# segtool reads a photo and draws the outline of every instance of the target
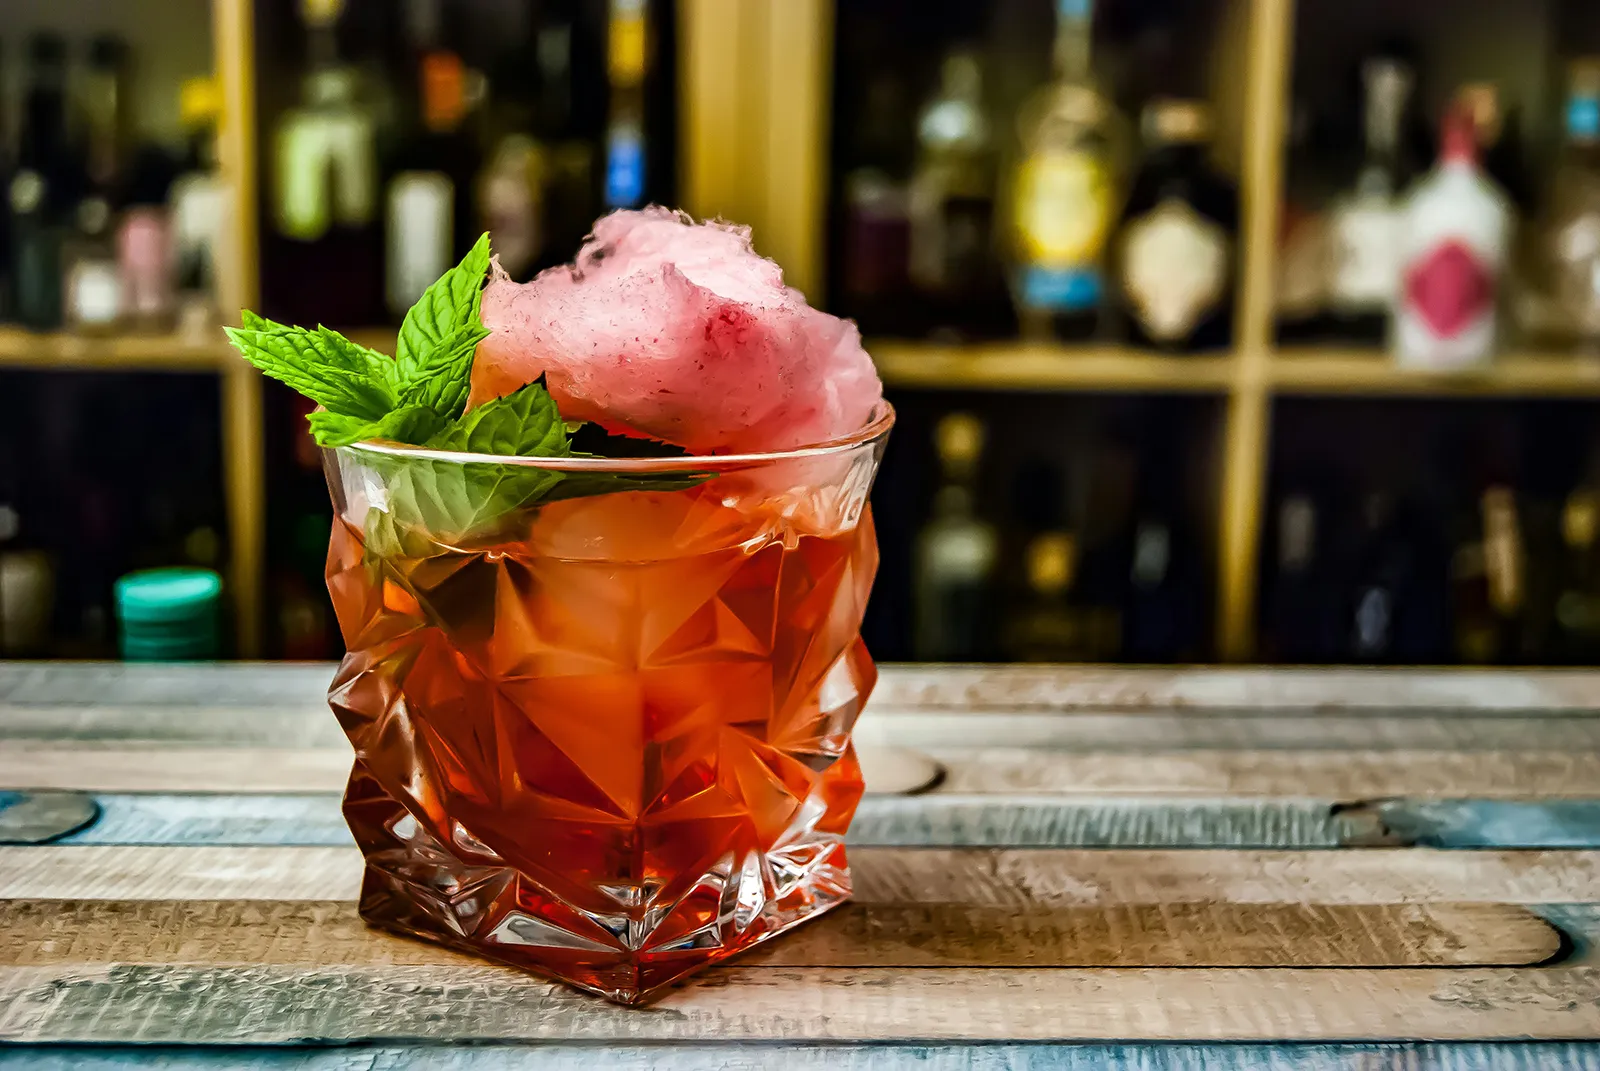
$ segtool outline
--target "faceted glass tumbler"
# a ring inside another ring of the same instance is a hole
[[[326,578],[347,650],[328,697],[356,753],[343,810],[366,861],[359,911],[368,923],[504,961],[630,1004],[697,969],[726,958],[844,902],[851,887],[843,839],[863,789],[849,734],[877,675],[858,632],[878,560],[868,494],[894,414],[885,405],[868,428],[846,440],[779,454],[667,459],[503,459],[367,444],[325,452],[335,515]],[[554,481],[532,504],[496,516],[478,500],[500,492],[499,474]]]

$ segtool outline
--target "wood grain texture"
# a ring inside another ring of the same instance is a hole
[[[1336,814],[1333,801],[1290,799],[1227,800],[1096,797],[1011,798],[988,796],[922,796],[911,798],[865,798],[850,827],[849,842],[858,845],[980,847],[1334,848],[1345,844],[1399,843],[1383,821],[1394,805]],[[101,817],[92,826],[63,839],[62,843],[85,844],[337,846],[352,843],[337,795],[321,794],[97,794]],[[1537,810],[1518,826],[1499,821],[1494,812],[1466,811],[1461,818],[1494,823],[1502,847],[1546,846],[1517,838],[1518,829],[1543,830],[1551,819]],[[1429,828],[1431,841],[1447,845],[1452,828],[1443,814]],[[1596,821],[1593,846],[1600,847],[1600,818]],[[1564,842],[1557,847],[1589,846]],[[1466,834],[1481,839],[1474,828]]]
[[[1374,1040],[1420,1036],[1438,1040],[1591,1039],[1600,1034],[1600,972],[1595,969],[1204,969],[1031,969],[1006,971],[731,967],[708,973],[643,1010],[619,1008],[504,967],[473,965],[370,968],[58,966],[0,968],[0,1040],[13,1042],[159,1044],[334,1042],[422,1040],[627,1042],[809,1040],[823,1041],[926,1040],[1007,1041],[1116,1040],[1249,1041]]]
[[[883,665],[872,705],[878,710],[1182,710],[1189,713],[1267,711],[1277,714],[1349,712],[1600,712],[1600,694],[1586,670],[1411,669],[1051,666],[939,666]],[[320,702],[334,671],[331,663],[297,664],[238,663],[172,666],[107,663],[9,663],[0,665],[0,703],[83,707],[178,706],[314,706]]]
[[[1045,751],[1014,748],[929,751],[946,769],[945,779],[928,794],[1218,796],[1257,797],[1283,796],[1354,800],[1388,796],[1482,798],[1513,797],[1600,797],[1600,754],[1562,750],[1501,752],[1228,750],[1136,753]],[[0,788],[108,792],[333,792],[343,789],[352,757],[347,748],[131,747],[21,743],[0,748]]]
[[[1506,1042],[1307,1044],[986,1044],[979,1046],[919,1043],[879,1044],[860,1047],[807,1043],[744,1043],[711,1046],[698,1044],[604,1046],[604,1071],[833,1071],[1261,1071],[1600,1071],[1600,1044],[1579,1042]],[[578,1071],[596,1071],[595,1046],[547,1043],[534,1045],[305,1047],[235,1048],[54,1046],[0,1050],[0,1066],[12,1071],[125,1071],[129,1066],[157,1067],[165,1071]]]
[[[1542,963],[1561,951],[1560,934],[1522,907],[1478,904],[1391,905],[1213,904],[1070,906],[1021,912],[991,905],[882,903],[859,899],[738,961],[743,965],[777,967],[1253,967],[1512,966]],[[0,965],[109,964],[356,966],[459,964],[472,961],[440,947],[368,930],[348,901],[106,901],[0,900],[0,928],[8,934]]]
[[[1348,904],[1450,902],[1540,904],[1590,901],[1600,884],[1600,851],[1510,851],[1440,852],[1422,849],[1323,851],[1191,850],[1002,850],[854,848],[850,854],[857,896],[865,900],[904,903],[960,902],[1023,909],[1067,905],[1195,902]],[[286,900],[355,899],[362,860],[354,847],[161,847],[52,845],[26,848],[0,847],[0,899],[215,899]]]
[[[1348,847],[1521,848],[1600,848],[1600,800],[1424,800],[1384,799],[1354,803],[1292,798],[1228,799],[1224,798],[923,796],[911,798],[864,798],[847,838],[852,845],[897,847],[1124,848],[1259,848],[1304,849]],[[321,794],[99,794],[88,798],[100,816],[84,828],[48,840],[75,845],[339,846],[352,843],[337,795]]]

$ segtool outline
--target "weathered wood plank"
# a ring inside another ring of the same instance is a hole
[[[898,1041],[906,1038],[979,1041],[1143,1040],[1216,1041],[1591,1039],[1600,1035],[1600,972],[1595,969],[1201,969],[1031,969],[1006,971],[729,967],[700,977],[644,1010],[619,1008],[509,969],[475,965],[366,968],[76,966],[0,968],[0,1041],[41,1043],[263,1043],[425,1040],[476,1041]]]
[[[1196,709],[1030,711],[976,710],[895,711],[873,703],[856,730],[863,743],[927,749],[968,747],[975,739],[995,747],[1031,747],[1109,752],[1235,748],[1264,749],[1455,750],[1600,750],[1600,719],[1588,714],[1516,710],[1486,713],[1385,711],[1293,712]],[[69,742],[289,748],[345,747],[344,739],[321,694],[274,705],[118,705],[113,695],[91,706],[0,703],[0,740],[19,742]]]
[[[851,844],[885,846],[1016,847],[1175,847],[1333,848],[1345,844],[1369,844],[1384,827],[1378,814],[1335,815],[1331,801],[1287,799],[1239,800],[1173,800],[1134,798],[1073,798],[1019,799],[930,795],[910,798],[865,798],[860,805],[849,836]],[[343,845],[352,842],[334,794],[217,795],[109,794],[94,796],[102,815],[95,824],[62,840],[70,844]],[[1504,847],[1542,846],[1517,841],[1498,845]],[[1595,828],[1595,847],[1600,847],[1600,827]],[[1397,843],[1385,833],[1382,843]]]
[[[1285,796],[1356,800],[1390,796],[1478,798],[1537,797],[1600,797],[1600,753],[1563,751],[1474,752],[1258,751],[1110,752],[1102,753],[987,748],[931,752],[946,766],[946,777],[930,794],[1036,795]],[[346,749],[116,747],[81,744],[67,747],[21,743],[0,748],[0,788],[107,792],[330,792],[342,789],[352,758]]]
[[[906,903],[966,902],[1023,909],[1045,905],[1220,902],[1341,904],[1454,902],[1540,904],[1589,902],[1600,887],[1600,851],[1508,851],[1440,852],[1423,849],[1321,851],[1193,850],[1000,850],[861,848],[850,850],[858,897],[871,900]],[[352,847],[233,847],[44,846],[24,848],[0,847],[0,897],[12,899],[161,899],[312,900],[355,897],[363,863]]]
[[[1138,754],[1053,752],[1020,749],[970,748],[957,752],[932,751],[946,767],[946,777],[936,792],[979,794],[1100,794],[1281,796],[1352,799],[1402,795],[1410,797],[1600,796],[1600,754],[1527,751],[1501,753],[1321,751],[1304,752],[1242,750]]]
[[[1252,710],[1333,712],[1342,710],[1425,711],[1600,711],[1592,670],[1559,670],[1292,668],[1045,666],[927,666],[884,666],[874,700],[878,709],[1101,710],[1117,709]]]
[[[1600,1042],[1460,1042],[1456,1043],[1260,1044],[876,1044],[869,1046],[767,1043],[604,1046],[603,1071],[758,1071],[1068,1071],[1456,1071],[1600,1071]],[[595,1071],[598,1055],[593,1045],[529,1044],[471,1046],[426,1045],[406,1046],[229,1048],[82,1046],[16,1047],[0,1051],[0,1066],[14,1071],[123,1071],[134,1065],[172,1071]]]
[[[1600,699],[1590,670],[1562,670],[1285,668],[1049,666],[919,666],[884,664],[875,700],[882,709],[1139,709],[1321,711],[1361,709],[1424,711],[1600,711]],[[103,704],[185,706],[269,706],[320,699],[334,670],[332,664],[204,664],[179,666],[108,663],[9,663],[0,665],[0,701],[19,704],[91,707]]]
[[[94,822],[99,812],[97,802],[86,794],[71,792],[24,793],[0,791],[0,845],[41,844],[57,840]]]
[[[1352,805],[1311,799],[1202,799],[949,796],[934,795],[909,798],[866,798],[859,808],[848,839],[855,845],[901,847],[1332,848],[1344,846],[1418,846],[1444,848],[1600,848],[1600,800],[1500,801],[1448,800],[1436,801],[1380,800]],[[91,797],[101,815],[92,825],[58,839],[59,844],[338,846],[352,842],[333,793],[219,795],[107,794]]]
[[[989,905],[886,903],[859,899],[740,960],[747,967],[1248,967],[1512,966],[1542,963],[1561,951],[1560,935],[1546,923],[1519,906],[1476,904],[1392,905],[1220,904],[1049,906],[1024,912]],[[348,901],[118,901],[0,900],[0,927],[7,935],[0,966],[108,963],[211,965],[363,966],[461,964],[462,956],[436,946],[367,930]]]

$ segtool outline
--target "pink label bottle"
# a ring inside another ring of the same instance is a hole
[[[1414,186],[1400,212],[1399,233],[1400,269],[1392,331],[1393,352],[1400,367],[1447,372],[1483,366],[1491,359],[1496,342],[1499,289],[1508,249],[1512,221],[1509,201],[1478,165],[1476,143],[1470,115],[1458,107],[1445,118],[1438,166]]]

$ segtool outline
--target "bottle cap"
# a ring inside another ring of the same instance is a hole
[[[1146,140],[1158,144],[1198,144],[1208,140],[1211,132],[1211,109],[1203,101],[1184,99],[1160,99],[1147,105],[1143,114],[1142,123]]]
[[[461,58],[453,52],[437,51],[424,56],[421,63],[421,78],[423,121],[428,130],[439,131],[452,130],[461,123],[466,111],[466,72]]]

